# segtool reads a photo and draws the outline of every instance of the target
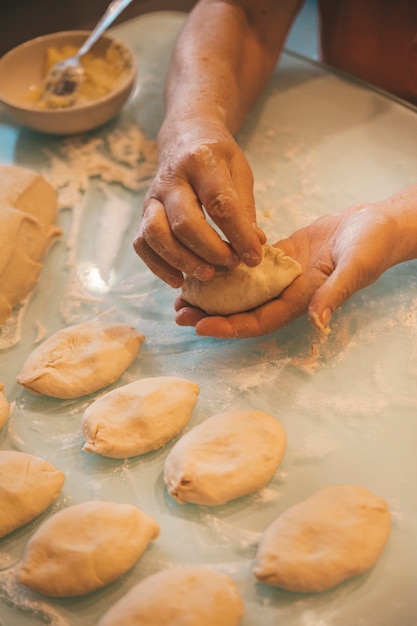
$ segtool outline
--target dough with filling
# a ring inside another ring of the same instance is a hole
[[[335,485],[320,490],[301,502],[291,507],[274,520],[262,535],[258,548],[253,572],[259,581],[295,592],[318,592],[323,591],[367,570],[375,564],[387,541],[391,526],[390,513],[386,502],[363,487],[352,485]]]
[[[220,505],[234,499],[251,493],[263,487],[271,480],[283,457],[286,445],[286,434],[280,422],[269,414],[259,410],[230,410],[213,416],[196,426],[182,437],[172,448],[166,459],[164,469],[164,479],[169,493],[180,503],[189,502],[205,505]]]
[[[56,192],[42,176],[28,169],[12,165],[0,165],[0,219],[1,223],[0,236],[0,323],[4,323],[10,316],[14,307],[24,299],[33,289],[37,283],[42,266],[43,257],[53,242],[62,235],[62,231],[55,224],[57,213],[57,199]]]
[[[65,475],[45,459],[29,454],[17,451],[1,450],[0,455],[0,538],[6,535],[27,523],[45,511],[57,498],[60,493],[65,480]]]
[[[64,399],[74,398],[92,393],[116,381],[131,364],[136,357],[140,346],[145,340],[144,335],[131,326],[121,323],[115,323],[105,320],[93,320],[68,327],[56,332],[41,344],[29,355],[17,377],[19,383],[35,394],[41,394]]]
[[[4,385],[0,383],[0,429],[3,427],[7,420],[9,416],[9,404],[4,392]]]
[[[186,277],[182,287],[182,298],[190,304],[199,308],[212,315],[228,315],[253,309],[277,297],[295,278],[301,274],[301,265],[279,249],[269,245],[263,245],[263,257],[261,263],[255,267],[248,267],[243,262],[233,269],[218,269],[212,279],[208,281],[202,281],[190,276]]]
[[[118,578],[130,569],[142,555],[150,542],[158,537],[160,530],[159,526],[154,519],[133,505],[106,501],[90,501],[73,505],[55,514],[41,525],[27,543],[18,571],[19,582],[45,595],[56,597],[66,597],[84,594],[105,586]]]
[[[110,391],[94,401],[84,412],[82,424],[85,439],[84,450],[110,457],[123,458],[143,454],[160,447],[179,433],[190,419],[200,390],[196,383],[180,377],[161,376],[150,378],[144,378]]]
[[[203,566],[182,566],[161,571],[146,578],[137,584],[105,613],[96,626],[158,626],[239,626],[244,610],[242,598],[233,580],[228,576]]]

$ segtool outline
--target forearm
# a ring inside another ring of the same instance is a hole
[[[288,0],[281,2],[274,0],[233,0],[201,0],[190,14],[177,42],[167,79],[166,94],[166,120],[165,129],[171,125],[180,122],[202,118],[215,124],[223,124],[232,135],[236,132],[253,102],[262,90],[275,65],[290,26],[302,1],[298,0]],[[160,139],[163,144],[165,133],[163,127]]]

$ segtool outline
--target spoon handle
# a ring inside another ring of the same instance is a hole
[[[125,8],[133,1],[131,0],[112,0],[105,12],[89,36],[81,47],[76,55],[77,58],[79,58],[88,52],[88,51]]]

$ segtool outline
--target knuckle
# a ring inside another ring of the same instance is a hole
[[[209,215],[216,221],[222,222],[230,220],[233,215],[235,211],[235,204],[234,199],[231,194],[226,192],[221,192],[212,197],[205,207]]]

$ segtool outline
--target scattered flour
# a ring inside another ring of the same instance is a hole
[[[69,626],[69,622],[57,611],[49,604],[41,599],[32,591],[18,583],[15,568],[11,568],[0,572],[0,597],[12,606],[18,607],[21,611],[30,612],[40,617],[44,623],[50,626]]]
[[[57,191],[59,208],[66,208],[75,206],[79,202],[86,191],[91,178],[99,178],[104,182],[121,184],[129,190],[136,191],[147,187],[156,170],[157,158],[157,149],[155,140],[148,140],[137,126],[131,124],[122,126],[116,130],[102,136],[84,136],[70,137],[63,140],[56,152],[49,150],[45,151],[51,163],[41,173]]]

